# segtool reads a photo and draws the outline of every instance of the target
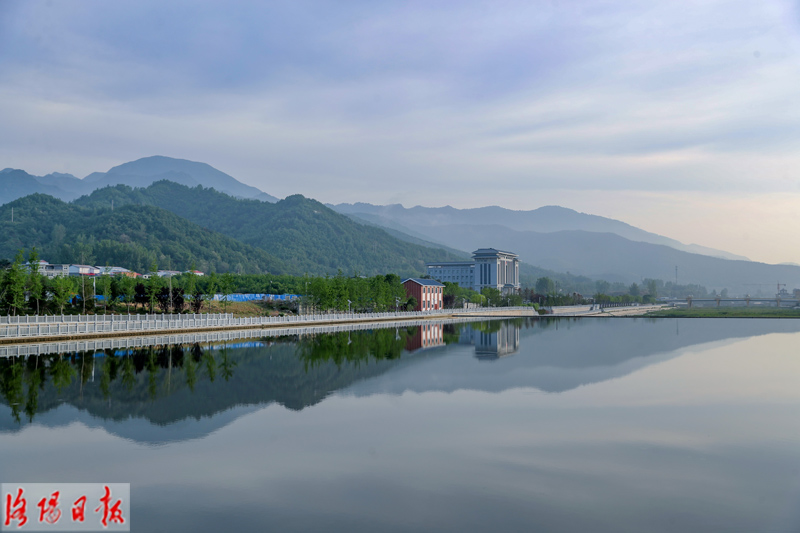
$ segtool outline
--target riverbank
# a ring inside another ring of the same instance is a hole
[[[364,313],[344,313],[280,316],[235,317],[231,314],[153,315],[84,315],[0,317],[0,345],[24,342],[39,342],[146,335],[228,330],[233,329],[304,327],[312,325],[370,323],[411,320],[437,320],[455,318],[495,318],[539,316],[532,307],[488,308],[408,312]]]
[[[712,308],[675,308],[665,309],[648,312],[645,316],[649,317],[664,318],[800,318],[800,309],[794,308],[779,308],[775,307],[769,308],[741,307],[716,307]]]

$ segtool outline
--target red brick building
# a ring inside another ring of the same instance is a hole
[[[443,293],[444,285],[435,280],[429,279],[410,278],[402,281],[408,298],[415,297],[418,303],[414,310],[417,311],[423,311],[443,309]]]

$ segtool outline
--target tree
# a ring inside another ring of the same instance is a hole
[[[103,296],[104,308],[106,313],[110,305],[111,295],[111,286],[112,280],[110,274],[109,275],[110,269],[107,265],[104,272],[100,277],[99,283],[101,295]]]
[[[596,294],[608,294],[611,286],[609,282],[602,280],[597,280],[595,283]]]
[[[205,298],[209,301],[213,301],[216,296],[216,292],[218,288],[218,277],[215,272],[211,272],[207,278],[206,283]]]
[[[631,296],[636,297],[640,295],[640,289],[638,285],[634,282],[630,286],[628,291]]]
[[[647,288],[647,292],[654,301],[658,296],[658,288],[657,290],[658,285],[656,280],[652,279],[648,279],[646,282]]]
[[[56,276],[50,284],[53,302],[58,307],[60,314],[63,314],[64,306],[72,299],[75,289],[73,279],[66,276]]]
[[[229,297],[233,290],[234,284],[234,279],[232,273],[224,273],[220,278],[219,285],[220,291],[222,295],[223,307],[224,311],[227,312],[228,305],[229,301]]]
[[[29,271],[27,283],[29,298],[29,302],[32,310],[38,315],[40,312],[40,303],[43,299],[43,289],[44,287],[43,278],[40,272],[39,255],[35,245],[29,253]]]
[[[151,268],[152,271],[147,279],[145,287],[145,294],[146,294],[149,313],[153,313],[162,282],[161,278],[157,275],[157,265],[154,263]]]
[[[555,292],[555,282],[551,278],[547,277],[537,278],[535,285],[536,290],[537,294],[546,295],[551,294]]]
[[[485,287],[481,290],[481,294],[486,298],[488,306],[496,307],[502,305],[503,301],[502,295],[500,291],[493,287]]]
[[[405,307],[407,311],[412,311],[417,307],[419,303],[417,299],[413,296],[411,296],[407,301]]]
[[[5,313],[10,314],[15,316],[24,309],[25,301],[25,292],[26,278],[23,265],[24,256],[21,249],[16,255],[13,262],[6,272],[0,287],[0,293],[2,306]]]
[[[200,299],[200,306],[202,306],[202,293],[198,291],[197,275],[193,272],[196,268],[193,263],[189,271],[189,272],[184,275],[182,280],[183,284],[183,293],[188,299],[187,303],[191,309],[195,309],[197,299]],[[197,309],[195,313],[200,312]]]
[[[175,288],[171,289],[163,285],[160,289],[157,295],[158,304],[165,313],[171,310],[180,313],[185,306],[184,291],[182,288]]]
[[[130,314],[130,304],[134,301],[135,295],[136,283],[134,279],[125,275],[121,275],[117,277],[117,290],[125,303],[129,314]]]

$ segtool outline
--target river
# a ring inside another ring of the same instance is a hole
[[[317,335],[250,338],[213,345],[156,346],[135,350],[43,355],[0,359],[3,398],[0,407],[0,478],[4,483],[131,483],[129,526],[135,531],[438,531],[633,531],[798,531],[800,522],[800,320],[563,318],[527,319],[398,327]]]

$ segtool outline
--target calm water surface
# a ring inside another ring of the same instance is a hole
[[[502,321],[380,330],[236,342],[221,346],[166,346],[126,353],[52,355],[0,360],[3,399],[0,408],[0,480],[8,482],[131,482],[132,531],[588,531],[599,532],[687,531],[800,532],[800,320],[616,319],[591,318],[530,321]]]

